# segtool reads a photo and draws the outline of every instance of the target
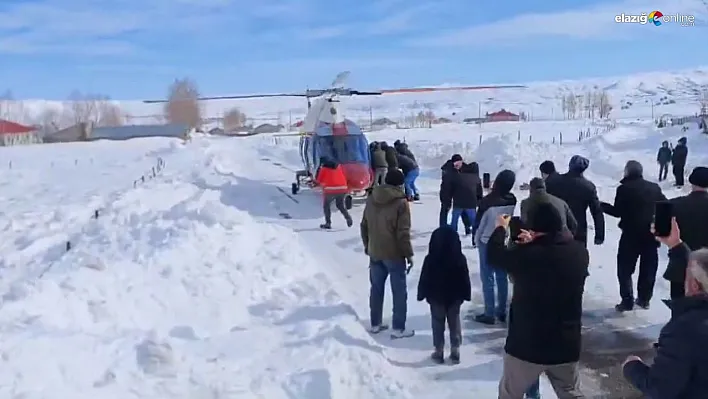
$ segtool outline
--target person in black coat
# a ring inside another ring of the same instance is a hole
[[[663,141],[662,145],[658,151],[657,158],[657,162],[659,165],[659,176],[658,180],[662,181],[666,179],[668,172],[668,166],[671,161],[672,157],[672,151],[670,147],[668,141]]]
[[[507,245],[505,237],[510,219],[507,215],[500,215],[488,244],[488,257],[496,266],[505,270],[513,282],[513,287],[502,377],[499,389],[499,399],[521,399],[527,390],[534,385],[541,373],[546,372],[557,395],[562,398],[580,398],[578,362],[581,350],[581,328],[582,300],[589,262],[589,254],[583,244],[573,239],[572,235],[564,231],[561,216],[551,203],[540,203],[530,216],[527,230],[523,230],[515,243]]]
[[[398,163],[397,154],[396,150],[384,141],[380,143],[381,149],[385,152],[385,156],[387,164],[389,169],[396,169],[399,167]]]
[[[666,301],[672,312],[671,320],[662,328],[659,336],[656,355],[652,365],[648,365],[637,356],[629,356],[623,364],[623,374],[632,385],[648,397],[659,399],[704,399],[708,393],[708,318],[708,249],[701,249],[692,253],[689,247],[680,241],[681,233],[677,221],[674,219],[670,236],[658,238],[669,248],[669,261],[688,271],[685,282],[687,296]]]
[[[396,153],[398,166],[404,174],[405,183],[404,184],[405,193],[409,201],[417,201],[420,199],[417,187],[415,183],[417,178],[419,175],[419,166],[415,160],[399,152]]]
[[[450,226],[457,232],[459,218],[464,214],[471,221],[476,219],[476,210],[480,201],[483,197],[483,189],[481,180],[479,176],[479,166],[475,163],[465,164],[460,160],[459,173],[450,173],[443,177],[440,190],[440,200],[444,207],[452,210]],[[465,235],[470,233],[469,229],[465,228]]]
[[[681,238],[691,250],[697,250],[708,246],[708,167],[696,167],[688,178],[693,191],[688,195],[670,199],[673,206],[673,213],[681,230]],[[671,299],[679,298],[684,296],[684,282],[686,273],[685,268],[678,265],[669,263],[663,277],[670,282]]]
[[[565,201],[569,206],[578,224],[575,235],[575,239],[587,245],[587,233],[588,229],[587,212],[589,208],[594,224],[594,245],[601,245],[605,238],[605,226],[604,215],[600,203],[595,185],[583,176],[590,163],[588,159],[578,155],[574,155],[569,162],[569,169],[567,173],[546,179],[547,192]]]
[[[653,219],[656,202],[667,200],[659,185],[644,179],[642,166],[638,161],[631,160],[626,163],[624,171],[624,176],[616,190],[614,204],[601,203],[604,213],[619,219],[619,227],[622,232],[617,249],[617,273],[621,302],[614,308],[620,312],[633,310],[635,304],[644,309],[648,308],[652,297],[658,266],[658,249],[659,245],[651,231],[651,226]],[[639,259],[639,273],[637,281],[637,296],[635,301],[632,285],[632,276],[635,270]]]
[[[397,152],[406,156],[417,162],[416,158],[412,152],[409,148],[407,143],[398,140],[394,143],[394,147]]]
[[[445,341],[444,337],[446,321],[449,328],[450,346],[450,360],[456,364],[460,359],[459,349],[461,345],[462,331],[460,319],[460,308],[463,302],[471,300],[471,286],[469,272],[466,258],[462,251],[459,235],[448,226],[442,226],[433,231],[429,244],[429,251],[424,260],[419,281],[417,297],[418,301],[427,300],[430,306],[434,351],[431,357],[438,363],[443,363]]]
[[[684,170],[686,165],[688,153],[687,142],[687,137],[683,137],[678,140],[678,144],[674,147],[671,162],[673,166],[673,170],[672,171],[675,178],[675,186],[680,187],[684,186]]]
[[[441,183],[440,192],[442,195],[443,187],[447,184],[446,180],[454,178],[452,175],[457,174],[464,163],[462,156],[459,154],[455,154],[441,166]],[[440,194],[441,207],[439,219],[439,226],[443,226],[448,225],[447,219],[452,205],[443,200],[443,196]],[[466,213],[462,213],[461,216],[462,221],[465,228],[465,235],[471,234],[472,226],[474,219],[470,219]]]

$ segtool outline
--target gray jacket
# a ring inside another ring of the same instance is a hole
[[[541,203],[547,202],[553,205],[559,213],[563,224],[564,228],[574,234],[576,233],[578,225],[574,216],[567,203],[561,199],[557,197],[547,193],[545,189],[539,188],[531,189],[529,197],[521,201],[520,207],[521,219],[524,225],[528,225],[530,221],[530,217],[533,213],[536,207]]]
[[[515,208],[515,202],[514,204],[494,206],[485,209],[484,210],[480,204],[480,212],[477,216],[479,223],[474,236],[475,242],[484,244],[488,243],[489,239],[496,228],[496,221],[499,215],[506,214],[513,215]]]

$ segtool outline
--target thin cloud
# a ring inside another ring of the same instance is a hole
[[[527,13],[487,24],[476,25],[448,31],[438,35],[411,40],[407,43],[414,46],[431,47],[484,46],[505,43],[522,43],[542,37],[564,37],[576,39],[623,39],[639,32],[633,24],[619,24],[615,22],[615,16],[621,14],[637,14],[652,12],[644,1],[628,0],[618,3],[608,3],[586,8],[566,10],[550,13]],[[676,14],[693,15],[698,19],[705,18],[708,11],[701,0],[660,0],[651,5],[666,14]]]

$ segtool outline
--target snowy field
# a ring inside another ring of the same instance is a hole
[[[191,143],[160,139],[1,148],[3,164],[0,221],[2,231],[0,343],[3,372],[0,378],[0,397],[16,399],[241,398],[382,398],[495,398],[501,371],[501,355],[506,333],[503,328],[478,325],[465,316],[461,365],[434,366],[428,360],[432,344],[427,303],[415,301],[419,265],[410,273],[408,326],[416,331],[415,337],[391,341],[387,334],[368,335],[368,270],[357,227],[346,229],[340,215],[334,214],[334,232],[322,232],[318,227],[322,220],[319,194],[306,190],[292,198],[286,195],[299,165],[297,137],[256,136],[245,138],[195,137]],[[611,130],[585,122],[502,123],[479,126],[442,125],[433,129],[382,131],[370,134],[371,141],[404,139],[421,160],[421,203],[412,205],[414,248],[420,265],[438,218],[439,166],[456,151],[493,175],[505,168],[517,171],[517,185],[536,175],[539,163],[551,158],[562,172],[570,156],[581,153],[592,160],[587,176],[597,184],[602,200],[611,201],[625,162],[632,158],[644,163],[647,179],[657,179],[656,152],[661,141],[688,136],[689,167],[708,164],[708,140],[693,127],[688,133],[676,128],[658,130],[650,122],[619,124]],[[619,301],[614,260],[619,233],[615,220],[608,218],[606,244],[591,247],[591,275],[586,285],[583,383],[589,395],[600,397],[629,397],[617,378],[617,368],[628,352],[645,354],[670,315],[659,299],[668,297],[668,284],[659,276],[651,309],[619,314],[612,308]],[[472,273],[473,301],[463,306],[464,315],[478,312],[482,306],[476,252],[467,241],[465,249]],[[154,168],[157,158],[165,160],[162,174],[133,188],[133,181]],[[546,380],[541,380],[544,398],[555,397]],[[682,194],[668,183],[663,186],[668,197]],[[591,136],[578,143],[578,131],[591,129]],[[362,206],[354,206],[353,217],[360,221]],[[61,250],[68,239],[72,242],[71,252]],[[91,219],[94,210],[101,208],[99,219]]]

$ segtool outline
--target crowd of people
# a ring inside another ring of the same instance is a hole
[[[691,194],[667,200],[658,184],[645,179],[643,167],[638,161],[627,162],[612,204],[599,200],[596,186],[583,175],[591,162],[578,154],[569,160],[567,173],[559,173],[551,160],[539,165],[540,176],[529,181],[529,196],[520,202],[520,217],[513,217],[518,201],[513,191],[517,177],[511,169],[499,172],[487,193],[483,187],[478,165],[456,154],[442,166],[440,226],[432,233],[420,273],[417,300],[429,302],[433,340],[432,361],[444,363],[445,324],[449,331],[449,361],[459,363],[462,340],[460,309],[463,302],[471,300],[471,286],[467,257],[462,250],[462,237],[468,237],[478,252],[484,309],[473,319],[485,325],[504,323],[508,329],[498,398],[503,399],[539,398],[539,375],[545,373],[559,398],[586,398],[579,387],[579,366],[584,286],[589,273],[588,209],[593,220],[593,244],[605,244],[605,215],[618,218],[621,235],[617,249],[618,313],[650,307],[658,268],[658,252],[661,241],[669,248],[669,263],[663,276],[671,284],[670,300],[666,301],[673,314],[658,338],[653,365],[631,355],[622,365],[626,379],[651,399],[706,398],[708,387],[708,309],[708,248],[708,216],[708,167],[696,167],[690,175]],[[419,166],[404,144],[397,142],[392,149],[385,142],[372,145],[372,162],[378,180],[367,200],[360,226],[365,253],[369,256],[371,333],[379,333],[390,328],[383,320],[383,305],[386,280],[390,277],[393,300],[392,339],[415,335],[406,325],[407,301],[406,276],[414,266],[409,202],[419,196],[415,184]],[[673,227],[669,237],[656,237],[653,231],[654,207],[659,201],[670,201],[673,209]],[[687,150],[685,137],[670,153],[678,186],[682,185]],[[657,158],[661,178],[667,166],[665,150]],[[631,280],[639,260],[636,295]],[[458,234],[458,220],[463,219],[464,234]],[[509,284],[513,292],[508,305]]]

